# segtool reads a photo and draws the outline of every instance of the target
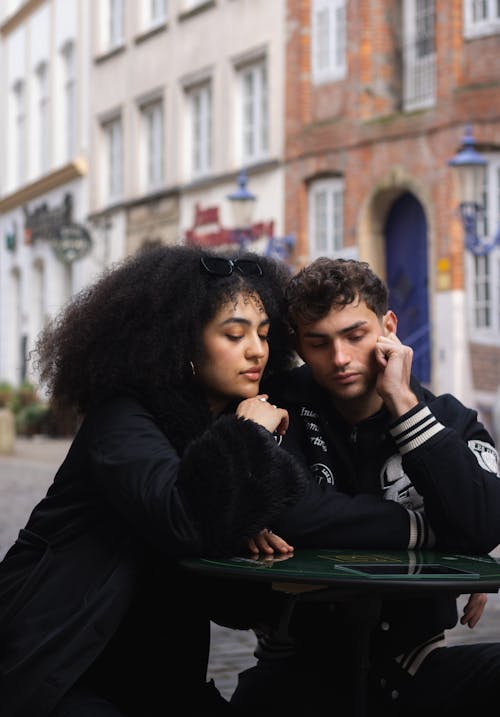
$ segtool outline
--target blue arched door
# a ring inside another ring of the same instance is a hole
[[[429,383],[431,375],[427,253],[427,222],[421,205],[413,194],[406,192],[395,201],[388,214],[384,230],[386,245],[386,273],[389,290],[389,305],[398,318],[398,337],[414,349],[413,374],[424,383]]]

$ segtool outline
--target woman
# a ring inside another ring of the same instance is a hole
[[[221,598],[208,582],[201,585],[178,568],[176,558],[191,555],[230,555],[242,550],[290,552],[290,545],[265,529],[279,512],[299,498],[307,479],[274,437],[287,429],[287,412],[268,403],[258,389],[261,377],[292,360],[284,333],[282,291],[289,274],[283,264],[251,254],[230,258],[188,247],[159,247],[131,256],[78,295],[41,335],[37,345],[38,369],[57,411],[78,411],[82,423],[46,497],[39,503],[0,566],[0,701],[2,717],[150,717],[167,714],[168,705],[182,703],[185,714],[223,714],[233,710],[206,679],[209,643],[210,604],[219,611]],[[250,596],[254,620],[259,618],[260,593]],[[239,616],[231,615],[231,622],[239,625]]]

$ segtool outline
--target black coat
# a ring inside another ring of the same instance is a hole
[[[291,457],[277,445],[272,435],[252,421],[244,421],[231,413],[200,427],[199,417],[207,407],[194,407],[190,436],[182,435],[178,425],[171,428],[177,447],[167,438],[169,415],[158,417],[132,396],[126,394],[105,401],[85,418],[45,498],[34,509],[26,525],[0,565],[0,710],[2,717],[43,717],[49,714],[66,690],[95,663],[139,598],[146,584],[155,589],[154,569],[163,575],[160,583],[166,600],[160,620],[142,613],[152,631],[168,614],[168,574],[176,557],[194,555],[230,555],[244,549],[246,539],[271,523],[279,511],[299,498],[305,479]],[[135,646],[127,645],[132,655]]]

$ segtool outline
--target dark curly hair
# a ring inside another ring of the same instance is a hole
[[[258,293],[272,322],[269,336],[270,354],[266,376],[293,363],[293,354],[288,344],[285,322],[284,288],[290,277],[289,269],[283,262],[249,252],[224,256],[255,261],[262,267],[262,275],[243,275],[237,270],[223,277],[210,274],[201,267],[200,257],[222,256],[199,247],[162,246],[142,250],[109,269],[93,284],[78,293],[40,334],[35,347],[34,359],[41,383],[47,387],[52,406],[58,412],[82,415],[103,398],[121,390],[132,390],[147,396],[160,395],[164,390],[181,387],[192,379],[191,363],[200,355],[202,330],[224,303],[242,291]]]
[[[286,300],[291,327],[295,330],[299,321],[310,323],[323,318],[333,306],[342,307],[358,299],[364,302],[378,317],[382,317],[388,310],[388,291],[386,285],[371,269],[368,263],[361,261],[320,257],[299,271],[290,281],[286,289]]]

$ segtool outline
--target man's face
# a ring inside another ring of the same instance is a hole
[[[309,366],[317,383],[331,395],[334,403],[341,412],[348,415],[351,404],[356,404],[356,414],[360,411],[369,415],[379,409],[382,402],[375,388],[378,369],[374,354],[375,345],[378,337],[396,329],[396,318],[391,310],[381,319],[362,301],[357,300],[343,307],[332,307],[328,314],[320,320],[310,323],[301,323],[297,328],[297,349],[300,356]]]

